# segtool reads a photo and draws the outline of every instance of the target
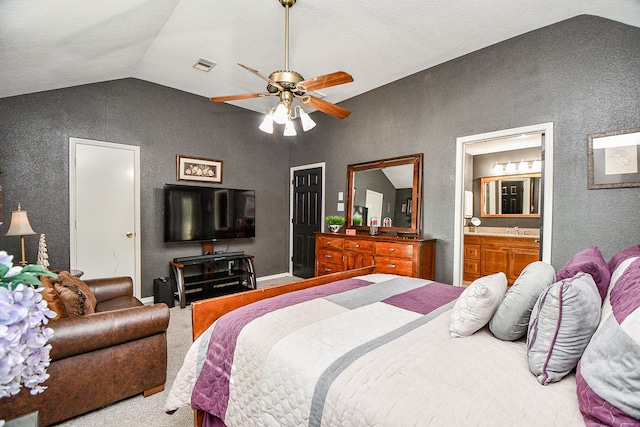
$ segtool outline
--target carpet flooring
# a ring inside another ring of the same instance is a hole
[[[141,394],[55,425],[59,427],[91,427],[95,426],[110,427],[144,426],[157,427],[188,427],[193,426],[193,411],[188,407],[180,409],[172,415],[164,413],[164,404],[166,397],[181,366],[184,356],[192,342],[191,337],[191,309],[189,305],[182,310],[179,305],[170,309],[170,319],[167,334],[168,355],[167,378],[164,391],[145,398]],[[258,281],[258,288],[265,287],[302,280],[296,277],[287,276],[282,278]]]

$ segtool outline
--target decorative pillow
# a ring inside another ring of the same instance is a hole
[[[58,315],[54,319],[58,319],[66,317],[66,313],[64,305],[59,295],[55,289],[52,278],[48,276],[42,276],[38,279],[40,279],[43,289],[41,293],[45,301],[47,301],[48,308],[56,313]]]
[[[76,277],[67,272],[63,271],[58,274],[58,280],[54,282],[54,288],[58,293],[64,305],[65,310],[67,317],[74,317],[88,314],[95,313],[95,307],[97,303],[95,297],[86,284]]]
[[[507,341],[514,341],[520,339],[526,334],[532,310],[540,294],[555,281],[555,270],[550,264],[540,261],[536,261],[526,266],[509,290],[493,316],[489,324],[490,331],[498,338]]]
[[[622,250],[612,257],[608,264],[609,269],[611,274],[615,273],[614,272],[621,263],[627,259],[633,257],[640,257],[640,244],[636,244],[628,247]]]
[[[596,246],[592,246],[576,254],[559,270],[556,276],[557,281],[574,277],[578,272],[582,272],[590,274],[594,280],[601,297],[601,302],[605,299],[608,289],[611,273],[607,264],[602,255],[600,250]]]
[[[486,325],[491,318],[504,297],[507,287],[507,279],[505,274],[501,272],[492,275],[481,277],[470,284],[457,299],[452,312],[450,331],[452,337],[464,337],[469,336]]]
[[[624,270],[610,292],[610,298],[612,311],[603,321],[586,348],[578,367],[576,378],[579,405],[586,425],[640,425],[640,371],[638,367],[640,363],[640,259],[634,259]]]
[[[532,312],[528,330],[527,343],[527,351],[529,366],[531,371],[542,385],[558,381],[568,374],[576,365],[597,327],[600,320],[600,313],[601,299],[592,276],[584,272],[580,272],[570,279],[564,279],[550,286],[542,292],[535,305]]]
[[[58,282],[64,285],[74,285],[85,294],[91,305],[94,310],[96,308],[97,302],[96,298],[88,286],[81,280],[67,271],[61,271],[58,275]]]

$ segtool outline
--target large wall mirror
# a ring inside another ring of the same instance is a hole
[[[485,177],[481,179],[481,217],[540,217],[541,198],[542,194],[541,189],[541,173],[535,173],[533,174],[523,174],[504,176]]]
[[[419,235],[421,226],[422,172],[423,155],[420,153],[407,156],[397,157],[349,165],[347,172],[347,189],[346,224],[347,228],[366,229],[374,219],[382,232],[393,232]]]

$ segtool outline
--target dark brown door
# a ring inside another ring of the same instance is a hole
[[[522,181],[502,181],[502,207],[501,214],[523,214],[524,185]]]
[[[322,167],[295,171],[293,181],[293,241],[293,275],[298,277],[307,278],[314,276],[315,254],[315,232],[320,231],[322,222]]]

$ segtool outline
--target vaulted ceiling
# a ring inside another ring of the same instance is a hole
[[[114,79],[133,77],[206,97],[265,91],[266,82],[236,65],[242,62],[266,75],[284,68],[284,9],[277,0],[109,0],[1,0],[0,5],[0,98]],[[353,75],[355,82],[321,90],[319,95],[331,102],[336,103],[460,56],[524,33],[582,14],[595,15],[640,27],[640,0],[470,0],[460,1],[428,0],[383,1],[379,0],[299,0],[290,10],[290,68],[308,78],[342,70]],[[263,113],[276,103],[271,97],[232,102],[241,107]],[[193,67],[200,57],[217,63],[208,73]]]

